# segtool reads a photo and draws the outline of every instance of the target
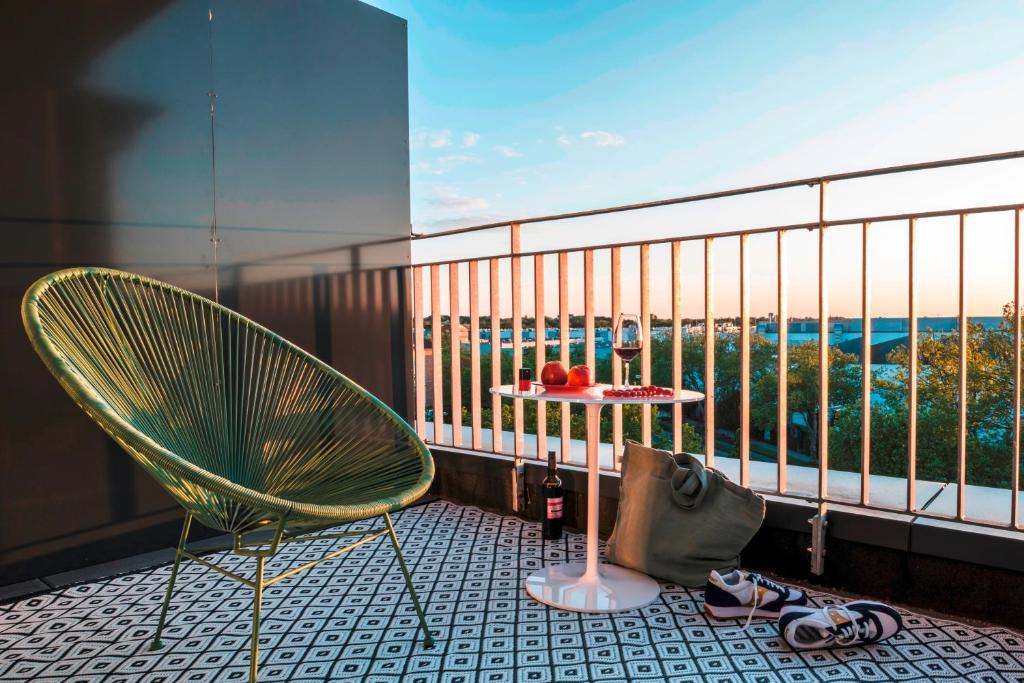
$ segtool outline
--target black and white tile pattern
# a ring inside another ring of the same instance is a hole
[[[1003,628],[975,628],[909,613],[903,615],[907,628],[893,639],[874,647],[795,653],[780,640],[774,623],[756,621],[743,633],[737,623],[710,621],[700,609],[702,592],[666,585],[659,600],[642,610],[610,615],[587,615],[550,609],[527,597],[521,585],[526,575],[545,563],[584,557],[584,537],[575,534],[554,545],[542,542],[538,525],[444,502],[404,510],[394,519],[438,645],[432,651],[421,648],[416,618],[390,545],[382,538],[266,590],[261,635],[261,681],[346,681],[449,683],[528,681],[705,681],[709,682],[924,681],[1024,682],[1024,637]],[[170,567],[80,585],[0,606],[0,681],[196,683],[246,680],[252,591],[194,563],[185,563],[160,652],[148,651]],[[287,547],[267,566],[270,574],[319,556],[336,541],[325,540]],[[217,560],[242,572],[254,562],[226,554]],[[817,592],[810,598],[819,605],[839,600]]]

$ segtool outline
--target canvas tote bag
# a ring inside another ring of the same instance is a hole
[[[700,461],[687,454],[674,454],[628,441],[623,455],[620,497],[615,527],[606,547],[606,558],[615,563],[687,587],[703,586],[711,569],[724,570],[736,566],[738,555],[757,531],[765,515],[765,502],[750,490],[734,483],[718,471],[704,467]]]

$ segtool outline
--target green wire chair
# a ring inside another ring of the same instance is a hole
[[[433,643],[389,514],[425,494],[433,478],[433,460],[425,445],[397,414],[357,384],[294,345],[235,312],[183,289],[134,274],[99,268],[73,268],[48,275],[29,287],[22,304],[23,323],[35,350],[71,397],[187,510],[153,645],[158,650],[181,560],[185,556],[255,589],[249,679],[256,680],[260,610],[264,588],[386,534],[393,545],[428,647]],[[233,534],[233,552],[255,559],[255,578],[246,578],[195,555],[186,545],[193,518],[208,527]],[[264,563],[286,542],[362,536],[323,557],[272,577],[264,576]],[[311,534],[340,523],[383,516],[384,527],[367,531]]]

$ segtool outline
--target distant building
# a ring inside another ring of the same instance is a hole
[[[958,329],[959,321],[956,316],[944,316],[940,317],[919,317],[917,327],[919,331],[952,332]],[[909,332],[909,318],[883,317],[871,318],[872,333],[900,333],[905,334]],[[859,318],[832,318],[829,322],[829,330],[832,335],[863,334],[863,320]],[[817,333],[819,329],[818,320],[790,320],[786,330],[791,333]],[[770,314],[768,320],[757,321],[757,332],[763,334],[778,334],[778,320]],[[973,316],[968,319],[974,324],[979,324],[987,328],[997,327],[1003,319],[999,316]]]

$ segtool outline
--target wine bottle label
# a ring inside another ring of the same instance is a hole
[[[560,497],[556,498],[547,498],[547,519],[561,519],[563,512],[563,498]]]

